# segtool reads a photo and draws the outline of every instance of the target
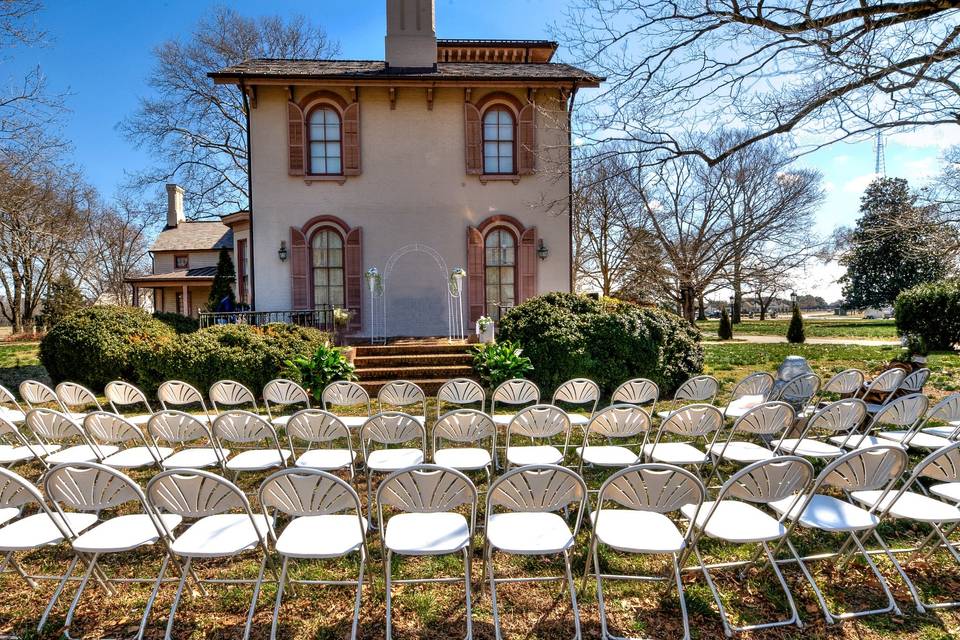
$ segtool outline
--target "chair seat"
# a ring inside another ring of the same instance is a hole
[[[707,536],[735,543],[745,543],[775,540],[785,535],[786,529],[779,521],[760,509],[748,503],[735,500],[721,500],[714,509],[714,501],[705,501],[697,514],[695,523]],[[692,519],[697,510],[695,504],[681,506],[681,512],[687,519]]]
[[[651,444],[644,445],[643,449],[643,453],[648,456],[654,461],[664,463],[680,465],[693,464],[701,464],[706,463],[709,459],[707,454],[687,443],[679,442],[662,442],[655,445]]]
[[[368,468],[375,471],[392,471],[402,469],[422,463],[424,458],[423,453],[420,449],[410,448],[399,448],[395,449],[383,449],[375,451],[369,453],[366,463]]]
[[[289,421],[292,415],[283,415],[272,418],[270,421],[273,426],[279,429],[285,428]]]
[[[123,419],[138,427],[142,427],[148,424],[149,421],[153,414],[137,414],[129,415],[119,414]]]
[[[269,525],[274,520],[261,514],[254,514],[253,523],[247,514],[217,514],[200,518],[174,540],[170,549],[176,554],[189,557],[217,557],[234,555],[257,546],[259,542],[258,532],[266,537]]]
[[[0,529],[0,551],[20,551],[33,549],[43,546],[60,542],[63,538],[63,534],[53,519],[45,513],[40,512],[12,522]],[[96,523],[98,519],[96,515],[91,513],[67,512],[64,519],[75,534],[83,531]]]
[[[25,421],[25,413],[21,411],[7,407],[0,407],[0,417],[8,422],[15,424],[21,423]]]
[[[292,454],[290,450],[283,449],[279,450],[275,449],[256,449],[242,451],[227,461],[225,466],[228,470],[235,471],[257,471],[284,466],[285,462],[290,458]]]
[[[490,465],[492,461],[490,452],[486,449],[473,447],[456,447],[436,450],[434,454],[434,462],[439,465],[458,470],[476,470],[483,469]]]
[[[947,425],[923,428],[921,432],[948,439],[950,439],[960,424],[951,424]]]
[[[867,410],[870,415],[875,414],[881,410],[885,405],[876,403],[866,403]]]
[[[33,458],[38,454],[42,457],[58,451],[62,448],[60,445],[50,444],[46,445],[34,444],[30,446],[12,446],[8,445],[0,446],[0,464],[11,464],[28,460]]]
[[[729,403],[724,409],[724,415],[728,418],[737,418],[741,417],[749,411],[763,403],[764,399],[764,395],[747,395],[736,399]]]
[[[897,443],[902,444],[910,436],[907,446],[922,449],[934,450],[953,443],[946,438],[929,433],[919,432],[914,432],[907,430],[894,430],[892,431],[882,431],[877,433],[877,437]]]
[[[900,445],[898,443],[888,439],[881,438],[877,436],[861,435],[851,435],[845,445],[843,443],[847,436],[833,436],[828,439],[832,442],[847,449],[860,449],[880,445],[889,445],[893,444]]]
[[[711,453],[720,457],[723,459],[741,463],[752,463],[770,459],[774,457],[773,452],[766,447],[761,446],[754,443],[743,441],[732,441],[727,443],[714,443],[708,449]]]
[[[160,538],[156,527],[151,517],[143,513],[118,516],[105,521],[90,529],[73,541],[74,550],[83,553],[106,553],[126,551],[154,543]],[[168,531],[173,531],[182,521],[182,516],[175,514],[161,514],[161,518]]]
[[[495,548],[517,555],[534,555],[558,553],[570,548],[574,541],[572,533],[565,520],[557,514],[545,512],[514,512],[493,514],[489,517],[486,534],[488,541]]]
[[[470,541],[469,525],[465,517],[458,513],[441,512],[437,513],[401,513],[388,518],[384,535],[384,543],[386,547],[396,553],[407,555],[440,555],[456,552],[466,547]]]
[[[351,466],[356,458],[356,453],[348,449],[316,449],[308,451],[299,456],[294,463],[296,467],[312,468],[322,470],[335,470]]]
[[[156,448],[143,446],[124,449],[106,457],[103,461],[105,465],[116,468],[136,468],[150,466],[156,464],[157,459],[162,460],[173,454],[174,449],[166,447],[160,447]]]
[[[778,513],[782,514],[791,509],[789,516],[790,520],[797,519],[798,514],[802,508],[803,512],[798,521],[800,526],[833,532],[845,532],[862,530],[874,527],[878,522],[878,518],[864,509],[845,501],[827,495],[815,494],[804,509],[802,499],[794,505],[795,497],[789,497],[769,504]]]
[[[839,457],[844,454],[844,450],[834,445],[819,440],[807,438],[800,439],[794,438],[787,438],[782,440],[775,440],[771,443],[775,446],[780,446],[779,452],[783,455],[796,455],[807,457],[827,459],[831,459]]]
[[[960,509],[945,502],[918,493],[907,491],[896,499],[896,491],[889,491],[885,497],[882,490],[853,491],[850,496],[862,504],[871,507],[877,506],[877,510],[885,510],[889,507],[888,513],[896,518],[925,522],[955,522],[960,521]]]
[[[328,558],[342,556],[361,547],[368,524],[366,518],[358,519],[357,515],[341,514],[330,514],[326,515],[306,516],[294,518],[281,533],[277,540],[276,551],[281,555],[297,558]]]
[[[582,457],[584,462],[598,466],[613,467],[628,466],[639,462],[639,458],[638,454],[626,447],[614,445],[600,445],[596,446],[588,446],[584,451],[583,447],[576,447],[576,454]]]
[[[50,464],[56,464],[82,462],[95,462],[99,460],[99,456],[96,450],[90,445],[77,445],[60,450],[46,457],[45,461]],[[101,455],[109,456],[119,451],[119,447],[111,445],[103,445],[98,447]]]
[[[936,495],[956,503],[960,503],[960,482],[949,482],[947,483],[942,483],[934,484],[929,487],[930,492]]]
[[[561,452],[555,447],[548,445],[540,445],[536,446],[522,446],[510,447],[507,451],[507,462],[512,465],[519,466],[538,464],[558,464],[562,462],[563,456]]]
[[[215,448],[189,448],[177,452],[164,459],[161,464],[164,469],[182,468],[193,469],[199,469],[216,466],[220,466],[220,459]],[[227,458],[230,454],[230,449],[221,449],[220,454],[223,458]]]
[[[9,521],[17,517],[20,513],[20,509],[13,507],[6,507],[4,508],[0,508],[0,525],[4,524]]]
[[[337,416],[342,421],[344,425],[351,429],[359,429],[364,425],[369,418],[368,416]]]
[[[584,427],[588,425],[590,421],[591,417],[587,415],[576,413],[568,413],[567,415],[571,426],[579,426]]]
[[[506,426],[510,424],[510,423],[517,414],[515,413],[508,413],[504,414],[494,414],[491,416],[495,424],[499,426]]]
[[[636,553],[674,553],[682,551],[685,546],[684,538],[674,523],[665,515],[650,511],[640,511],[624,509],[603,509],[598,512],[591,512],[590,517],[594,525],[598,539],[605,544],[620,551]]]

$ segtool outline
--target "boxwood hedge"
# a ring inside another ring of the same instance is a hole
[[[915,286],[900,293],[894,302],[895,320],[898,332],[902,335],[920,336],[928,349],[949,349],[960,342],[960,279],[946,279]]]

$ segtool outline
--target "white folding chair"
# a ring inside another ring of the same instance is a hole
[[[798,416],[806,417],[812,414],[814,410],[813,400],[819,393],[822,381],[819,376],[813,373],[804,373],[791,378],[770,394],[769,400],[781,401],[790,404],[796,411]]]
[[[282,559],[281,570],[271,625],[271,640],[276,640],[282,597],[288,583],[356,586],[356,592],[351,635],[351,640],[355,640],[360,612],[364,572],[368,555],[366,537],[368,525],[357,493],[349,484],[332,474],[315,469],[297,468],[280,470],[265,479],[259,490],[259,501],[270,524],[270,534],[276,551]],[[347,557],[358,551],[359,566],[356,580],[294,580],[288,577],[288,561],[301,559],[324,560]],[[292,518],[278,536],[273,524],[280,513]]]
[[[672,409],[657,412],[657,416],[662,420],[666,419],[672,413],[683,407],[683,403],[713,404],[719,389],[719,384],[715,377],[707,375],[702,375],[690,378],[680,385],[673,396]]]
[[[148,432],[155,446],[159,449],[159,441],[175,445],[181,449],[161,460],[161,466],[165,469],[199,469],[211,467],[223,467],[230,454],[230,450],[221,448],[212,435],[206,421],[185,412],[172,410],[163,410],[153,414],[148,423]],[[200,441],[207,446],[195,446]],[[188,442],[191,446],[183,447]]]
[[[507,468],[518,466],[562,464],[568,450],[571,434],[571,426],[568,414],[561,409],[552,405],[539,404],[524,409],[517,413],[507,428],[505,444],[505,459]],[[511,445],[514,436],[527,438],[532,443],[528,445]],[[562,450],[551,444],[556,436],[563,436]],[[534,444],[538,441],[544,441],[545,444]]]
[[[89,413],[84,420],[83,426],[90,438],[101,447],[108,445],[118,445],[119,450],[103,458],[102,462],[105,466],[121,469],[137,469],[154,466],[161,469],[163,460],[173,454],[174,450],[169,447],[160,447],[151,442],[139,427],[116,414],[103,411]]]
[[[44,476],[44,491],[59,517],[65,520],[75,512],[94,515],[95,524],[70,542],[74,552],[74,563],[63,577],[49,602],[47,610],[51,611],[73,573],[78,560],[83,561],[86,567],[67,613],[62,634],[71,639],[70,630],[76,609],[91,578],[98,574],[108,596],[116,595],[100,561],[101,556],[142,550],[162,540],[166,546],[172,539],[169,534],[177,528],[183,519],[177,514],[156,515],[150,507],[140,487],[130,478],[122,473],[104,465],[93,463],[60,464]],[[142,638],[146,629],[147,621],[161,581],[167,569],[169,556],[165,547],[163,560],[155,587],[148,600],[135,638]],[[138,509],[135,514],[121,508],[135,502]],[[136,563],[141,563],[142,558],[138,557]]]
[[[867,402],[868,412],[873,415],[893,399],[895,394],[906,376],[906,372],[901,368],[894,368],[882,372],[863,387],[858,397],[863,398]],[[867,401],[867,397],[873,393],[881,395],[882,399],[880,403]]]
[[[386,553],[384,560],[386,612],[386,640],[392,640],[392,585],[399,584],[454,582],[461,578],[428,577],[393,580],[393,556],[436,556],[462,554],[464,565],[463,581],[465,590],[466,640],[472,640],[472,609],[471,584],[472,540],[475,530],[478,493],[472,482],[461,472],[437,465],[424,464],[391,473],[380,485],[377,492],[378,520],[381,524],[381,544]],[[461,507],[467,507],[469,519],[456,510]],[[392,513],[387,517],[384,512],[385,505]]]
[[[829,441],[845,449],[859,448],[895,442],[899,446],[904,447],[903,441],[911,434],[928,409],[929,400],[921,394],[915,394],[895,399],[879,408],[873,415],[861,432],[851,432],[845,435],[832,436]],[[880,432],[887,433],[887,437],[881,437]]]
[[[614,574],[601,572],[599,548],[601,544],[615,552],[638,555],[669,555],[672,559],[673,576],[680,605],[685,640],[690,638],[689,622],[680,571],[680,558],[689,547],[694,529],[689,523],[683,533],[667,514],[678,512],[685,505],[692,505],[696,513],[706,497],[706,490],[701,481],[688,471],[672,465],[651,463],[628,467],[613,474],[601,487],[598,494],[596,510],[590,513],[592,532],[588,550],[590,556],[585,564],[584,587],[591,574],[596,578],[601,634],[604,640],[615,638],[609,631],[602,585],[603,579],[636,580],[664,580],[663,577]]]
[[[554,392],[551,404],[560,407],[567,405],[572,405],[589,409],[589,414],[573,413],[568,412],[568,416],[572,426],[585,427],[596,412],[596,408],[600,397],[600,389],[596,382],[586,378],[575,378],[562,383]]]
[[[576,640],[581,637],[580,620],[570,554],[580,527],[586,505],[587,488],[582,478],[572,470],[555,465],[530,465],[508,471],[493,482],[487,493],[486,510],[484,561],[491,588],[491,606],[496,637],[501,638],[499,610],[497,599],[497,585],[510,582],[565,580],[570,594]],[[540,577],[496,578],[494,556],[498,551],[510,555],[533,556],[561,555],[565,565],[565,577]],[[576,506],[573,529],[558,512],[570,513],[570,505]]]
[[[661,423],[652,443],[644,444],[642,452],[651,461],[680,466],[694,466],[699,476],[699,468],[710,462],[709,454],[693,445],[701,443],[704,449],[717,438],[719,430],[723,428],[725,420],[721,410],[713,405],[705,404],[691,404],[671,412]],[[666,433],[680,438],[680,440],[663,441]]]
[[[960,432],[960,393],[954,393],[947,396],[931,408],[924,420],[924,424],[920,430],[924,433],[940,437],[950,441],[957,440]],[[945,423],[934,426],[927,426],[930,422]]]
[[[773,389],[774,379],[772,375],[766,372],[755,372],[738,381],[731,392],[730,402],[723,409],[724,416],[728,418],[739,418],[751,409],[765,402]]]
[[[15,424],[20,424],[24,422],[26,413],[12,392],[0,384],[0,419]]]
[[[822,406],[811,416],[807,418],[799,434],[795,437],[773,439],[772,444],[777,455],[798,455],[806,458],[823,459],[836,459],[845,453],[844,449],[827,441],[833,434],[848,434],[856,431],[862,424],[867,415],[866,405],[861,399],[849,397]]]
[[[853,368],[849,368],[834,374],[827,382],[822,385],[816,400],[813,404],[816,408],[821,408],[832,401],[854,397],[862,391],[865,379],[865,375],[861,370]],[[832,400],[824,400],[825,394],[830,394]]]
[[[188,383],[176,380],[170,380],[162,383],[158,388],[157,395],[163,409],[167,410],[172,407],[178,410],[184,410],[189,407],[199,407],[200,411],[189,411],[193,415],[203,416],[210,424],[217,415],[217,411],[208,409],[203,396],[200,391]]]
[[[32,443],[21,433],[18,425],[0,417],[0,465],[11,466],[36,459],[45,467],[50,466],[44,461],[44,457],[61,449],[61,445],[51,444],[44,444],[40,442]]]
[[[360,384],[350,381],[335,381],[327,386],[323,391],[322,395],[323,409],[337,415],[344,424],[351,429],[359,429],[368,419],[371,414],[371,400],[368,392]],[[349,408],[366,407],[363,415],[343,415],[337,414],[337,407]]]
[[[793,625],[803,628],[791,591],[777,563],[775,550],[770,549],[770,544],[776,544],[776,550],[787,539],[791,529],[784,525],[785,516],[774,517],[759,507],[763,505],[786,504],[788,510],[801,501],[814,479],[814,470],[810,462],[795,456],[784,456],[756,462],[738,471],[723,484],[714,500],[703,502],[699,509],[694,504],[681,506],[681,511],[693,524],[697,531],[691,546],[720,613],[725,633],[729,637],[738,632]],[[703,536],[732,545],[747,545],[758,544],[759,548],[751,559],[737,564],[745,569],[757,565],[761,555],[767,556],[765,564],[775,575],[785,596],[791,615],[788,619],[737,626],[731,624],[721,596],[710,573],[710,568],[729,567],[730,563],[711,566],[705,562],[700,547],[700,540]]]
[[[373,517],[372,485],[374,473],[383,474],[424,463],[426,449],[426,431],[424,425],[414,417],[401,412],[384,412],[370,417],[360,430],[360,438],[367,475],[367,506],[370,516]],[[372,449],[373,444],[383,445],[384,448]],[[410,445],[417,442],[418,447],[397,445]]]
[[[68,416],[73,420],[82,421],[84,414],[80,413],[75,414],[69,411],[62,403],[53,389],[46,385],[38,381],[32,380],[24,380],[19,386],[19,393],[27,405],[28,410],[38,408],[52,408]]]
[[[219,415],[213,422],[212,431],[215,443],[222,449],[224,441],[241,445],[243,447],[225,462],[225,469],[236,474],[243,472],[256,472],[285,466],[292,454],[292,450],[282,448],[275,428],[268,420],[256,414],[242,410],[229,410]],[[249,447],[256,442],[263,446]]]
[[[426,396],[422,389],[415,383],[403,380],[397,380],[388,383],[381,387],[377,395],[378,412],[383,413],[387,411],[401,411],[412,416],[425,425],[426,407]],[[407,407],[418,405],[421,409],[419,414],[407,412]]]
[[[160,518],[165,514],[179,515],[191,524],[174,538],[169,546],[170,555],[181,565],[180,578],[170,609],[164,640],[171,640],[176,613],[188,576],[193,576],[201,592],[205,594],[204,587],[192,572],[193,561],[208,558],[232,558],[248,551],[260,548],[263,554],[259,574],[254,583],[253,593],[242,638],[246,640],[249,636],[260,588],[270,556],[267,537],[272,521],[269,515],[254,514],[246,497],[240,488],[220,476],[205,471],[192,469],[173,469],[158,473],[146,486],[147,500]],[[235,584],[251,582],[243,579],[219,579],[215,582]],[[153,589],[158,589],[161,582],[159,578]]]
[[[105,395],[113,412],[121,416],[126,420],[139,427],[145,427],[154,411],[142,390],[129,383],[120,380],[108,383],[105,388]],[[118,407],[135,407],[140,404],[146,409],[146,413],[123,414]]]
[[[28,411],[25,423],[33,433],[42,447],[49,442],[66,446],[46,456],[44,460],[49,466],[63,463],[100,461],[118,451],[119,447],[109,444],[100,446],[91,439],[81,425],[63,413],[51,409],[39,408]]]
[[[491,397],[491,406],[490,413],[495,424],[499,427],[505,427],[514,419],[518,407],[525,405],[538,404],[540,400],[540,391],[537,385],[530,380],[517,378],[508,380],[497,386]],[[502,405],[507,405],[515,410],[511,413],[497,414],[496,408],[498,403]]]
[[[761,444],[745,439],[737,439],[744,436],[756,439],[785,437],[795,423],[796,413],[792,406],[782,401],[767,401],[747,411],[735,421],[725,440],[719,443],[719,437],[706,449],[713,460],[713,466],[707,485],[716,473],[721,462],[725,462],[743,465],[771,459],[775,456],[774,452],[765,442]]]
[[[258,413],[259,411],[254,393],[242,383],[231,380],[219,380],[212,385],[209,391],[209,396],[214,412],[219,413],[223,407],[235,409],[249,405],[254,413]]]
[[[654,415],[656,406],[659,399],[659,388],[656,383],[651,380],[643,378],[635,378],[627,381],[618,386],[614,391],[611,397],[610,405],[617,404],[632,404],[644,407],[649,404],[650,406],[646,410],[649,415]]]
[[[433,428],[432,441],[433,461],[437,465],[465,472],[484,470],[489,485],[491,476],[492,456],[495,447],[496,427],[489,415],[474,409],[456,409],[446,413],[438,419]],[[487,446],[477,446],[487,441]]]
[[[71,382],[62,382],[55,387],[55,393],[60,404],[63,408],[64,412],[80,422],[91,409],[98,411],[102,411],[102,408],[95,394],[89,389],[79,384]]]
[[[584,464],[606,468],[624,467],[636,464],[641,461],[643,446],[647,441],[651,426],[651,419],[645,410],[634,404],[616,404],[605,408],[595,414],[586,427],[582,445],[575,450],[580,460],[578,471],[582,476]],[[603,444],[590,444],[591,436]],[[642,434],[641,442],[629,442]]]
[[[827,464],[817,477],[807,496],[799,502],[791,499],[772,503],[771,508],[802,527],[830,534],[846,534],[847,539],[837,552],[801,558],[791,540],[787,538],[786,545],[814,592],[829,625],[838,620],[888,612],[901,613],[886,581],[860,540],[870,534],[880,523],[880,518],[871,510],[864,509],[846,501],[824,492],[830,489],[838,490],[848,495],[854,491],[881,490],[887,493],[900,477],[907,463],[907,454],[903,448],[889,444],[853,450]],[[847,549],[859,552],[873,573],[887,600],[887,605],[883,608],[838,613],[831,612],[822,592],[806,565],[806,561],[840,558],[847,560]]]
[[[468,378],[457,378],[446,381],[439,389],[437,395],[437,418],[439,418],[444,409],[444,404],[454,405],[458,408],[474,408],[468,405],[479,405],[479,411],[484,412],[486,408],[486,394],[482,386],[477,382]]]
[[[927,425],[931,420],[942,421],[944,417],[951,418],[958,404],[949,397],[940,402],[935,406],[929,409],[929,400],[921,394],[913,394],[899,397],[886,406],[891,406],[898,401],[913,398],[915,402],[922,406],[923,412],[912,425],[902,425],[907,428],[895,429],[879,429],[874,432],[877,437],[883,440],[888,440],[909,448],[919,449],[929,452],[949,445],[954,441],[950,438],[932,433],[926,429]]]
[[[347,469],[352,480],[354,476],[354,464],[357,457],[352,445],[351,432],[341,419],[330,412],[318,409],[303,409],[292,415],[286,426],[286,431],[291,451],[295,460],[294,465],[299,468],[307,468],[328,471]],[[298,455],[294,440],[308,444],[303,452]]]
[[[907,395],[915,393],[922,393],[925,385],[929,378],[931,373],[930,369],[924,367],[912,372],[905,376],[898,389],[897,394]]]
[[[302,404],[304,408],[310,408],[310,396],[304,388],[295,382],[285,379],[273,379],[265,385],[263,391],[263,398],[269,421],[278,429],[283,428],[290,418],[290,414],[282,415],[278,413],[278,408],[287,411],[293,406]],[[270,410],[272,404],[274,409]]]

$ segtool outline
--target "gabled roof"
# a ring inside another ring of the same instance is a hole
[[[190,269],[175,270],[171,272],[129,277],[125,279],[125,282],[149,283],[154,282],[179,281],[212,281],[216,274],[217,266],[209,266]]]
[[[180,223],[177,227],[169,227],[160,232],[153,244],[150,251],[188,251],[229,249],[233,249],[233,232],[231,228],[219,221],[189,221]]]

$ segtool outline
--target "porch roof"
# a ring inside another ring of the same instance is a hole
[[[216,273],[216,266],[177,270],[171,272],[130,277],[125,280],[127,283],[160,286],[167,284],[171,286],[179,286],[184,284],[195,283],[199,284],[212,282]]]

